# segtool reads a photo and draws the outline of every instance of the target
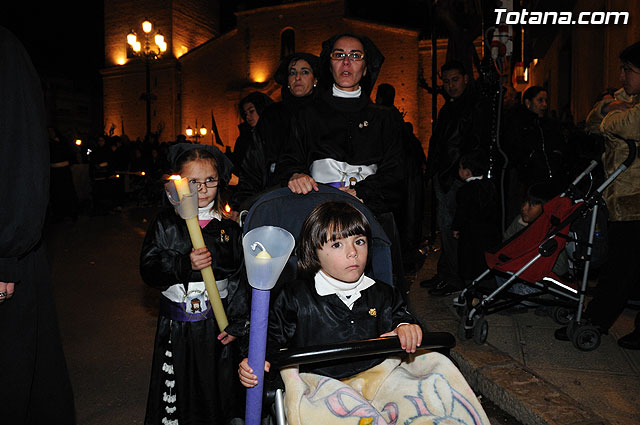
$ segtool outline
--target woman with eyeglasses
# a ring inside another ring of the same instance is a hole
[[[292,134],[293,125],[296,121],[297,111],[304,107],[315,98],[318,69],[318,57],[310,53],[298,52],[284,58],[276,71],[274,78],[277,83],[281,85],[281,92],[282,100],[266,107],[261,115],[256,128],[256,137],[248,148],[241,166],[241,174],[231,204],[233,209],[248,209],[255,198],[266,189],[276,186],[280,186],[280,176],[278,167],[282,153]]]
[[[299,111],[296,134],[283,157],[281,164],[288,186],[294,193],[303,194],[318,190],[318,183],[331,185],[354,196],[374,212],[392,240],[393,269],[400,281],[404,282],[396,227],[391,212],[401,200],[404,181],[401,138],[401,129],[391,110],[373,103],[370,96],[384,59],[383,55],[368,37],[345,33],[335,35],[322,43],[318,99]]]
[[[303,194],[316,190],[318,183],[330,184],[357,197],[376,213],[389,212],[397,200],[403,178],[401,155],[400,129],[389,110],[374,104],[369,97],[384,58],[373,42],[367,37],[350,34],[338,34],[324,42],[320,59],[320,83],[319,100],[300,111],[297,136],[287,150],[282,165],[287,172],[288,186],[293,192]]]

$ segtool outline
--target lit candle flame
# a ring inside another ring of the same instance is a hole
[[[172,180],[180,180],[182,179],[180,175],[172,175],[167,179]]]
[[[231,212],[231,208],[229,204],[230,203],[227,203],[224,208],[224,209],[226,213],[230,213]]]

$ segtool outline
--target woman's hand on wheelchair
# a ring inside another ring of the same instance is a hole
[[[247,388],[255,387],[258,383],[257,376],[253,373],[253,369],[249,365],[248,358],[244,358],[239,365],[238,372],[241,384]],[[270,368],[270,363],[267,361],[265,361],[265,366],[264,368],[265,372],[269,372]]]
[[[402,324],[392,331],[381,335],[381,337],[394,336],[398,336],[402,349],[409,353],[415,353],[422,340],[422,330],[419,325],[411,324]]]

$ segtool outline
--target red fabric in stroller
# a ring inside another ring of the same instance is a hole
[[[515,273],[528,263],[540,253],[539,248],[544,241],[551,238],[555,238],[558,248],[549,256],[540,258],[519,275],[520,279],[533,284],[546,276],[551,276],[553,267],[559,254],[566,246],[571,220],[565,222],[561,229],[557,227],[583,204],[581,202],[574,204],[568,197],[558,196],[543,205],[543,212],[538,218],[524,229],[505,242],[496,252],[485,252],[485,259],[489,268],[497,271]]]

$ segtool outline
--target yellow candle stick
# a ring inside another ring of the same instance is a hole
[[[215,278],[211,266],[201,269],[201,271],[211,306],[219,328],[222,332],[227,327],[228,321],[219,293]],[[197,216],[185,220],[188,228],[193,247],[197,249],[205,247],[204,240]],[[189,182],[185,177],[181,179],[173,179],[179,198],[181,201],[184,196],[190,194]]]

